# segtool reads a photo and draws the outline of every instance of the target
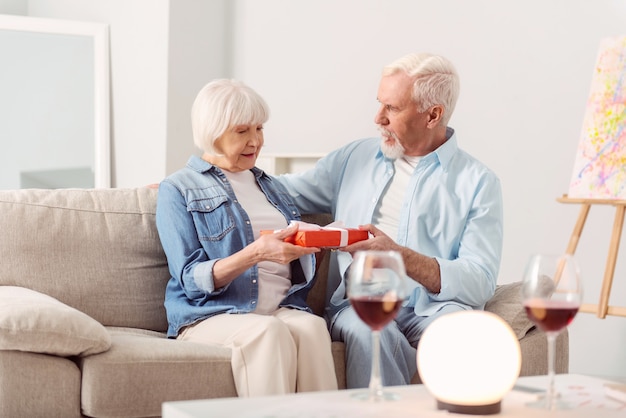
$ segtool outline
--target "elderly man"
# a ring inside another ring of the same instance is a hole
[[[494,293],[502,250],[502,199],[500,182],[496,175],[483,164],[458,147],[455,131],[448,126],[459,94],[459,78],[453,65],[444,57],[424,53],[404,56],[383,69],[377,96],[380,107],[374,118],[382,137],[358,140],[330,153],[307,172],[279,176],[303,213],[328,212],[347,226],[368,229],[372,238],[348,246],[332,253],[327,314],[332,339],[346,343],[347,383],[349,388],[368,387],[372,349],[369,328],[361,322],[348,302],[345,289],[345,277],[354,253],[359,250],[394,250],[401,253],[406,267],[409,295],[395,320],[381,332],[382,379],[385,385],[409,384],[416,371],[416,348],[425,328],[441,315],[462,310],[481,309]]]

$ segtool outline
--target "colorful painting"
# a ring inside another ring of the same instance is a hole
[[[626,200],[626,37],[606,38],[601,42],[587,103],[579,145],[569,191],[569,197],[576,198]]]

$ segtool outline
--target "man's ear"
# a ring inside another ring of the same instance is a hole
[[[441,120],[443,116],[444,108],[442,105],[435,105],[429,110],[428,119],[428,127],[432,128],[433,127],[437,126]]]

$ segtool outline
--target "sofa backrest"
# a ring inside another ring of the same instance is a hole
[[[165,286],[170,277],[165,256],[160,243],[155,224],[156,190],[149,188],[131,189],[63,189],[47,190],[31,189],[0,191],[0,284],[26,287],[49,295],[89,315],[104,325],[141,328],[165,332],[167,324],[163,303]]]
[[[170,277],[165,256],[158,235],[155,222],[157,190],[152,188],[130,189],[40,189],[0,190],[0,285],[21,286],[49,295],[87,314],[106,326],[132,327],[163,332],[167,330],[167,321],[163,304],[166,284]],[[325,258],[318,275],[318,282],[309,295],[309,304],[317,314],[323,314],[328,257]],[[311,215],[302,218],[307,222],[325,225],[333,219],[328,215]]]

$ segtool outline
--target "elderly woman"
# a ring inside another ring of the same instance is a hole
[[[301,391],[331,390],[337,388],[329,336],[324,319],[311,313],[304,300],[313,284],[316,248],[299,247],[283,241],[297,231],[297,225],[288,227],[289,221],[301,218],[299,212],[281,185],[254,165],[264,143],[263,126],[269,116],[268,106],[256,92],[240,82],[222,79],[210,82],[199,93],[192,107],[192,123],[194,142],[203,152],[202,157],[192,156],[184,168],[167,177],[159,186],[156,220],[160,238],[167,257],[171,278],[166,289],[165,304],[169,325],[168,336],[188,341],[222,345],[232,350],[232,371],[239,396],[280,394]],[[280,231],[272,234],[260,235],[261,230]]]

